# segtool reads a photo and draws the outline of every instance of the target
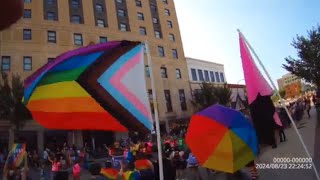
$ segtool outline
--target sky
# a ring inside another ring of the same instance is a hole
[[[296,57],[297,52],[291,45],[293,39],[298,35],[307,35],[307,31],[320,24],[320,0],[174,0],[178,18],[185,56],[224,64],[227,83],[244,84],[242,67],[241,63],[239,45],[239,39],[237,29],[240,29],[259,57],[268,71],[274,83],[277,85],[276,80],[288,72],[281,66],[285,62],[284,58],[289,56]]]

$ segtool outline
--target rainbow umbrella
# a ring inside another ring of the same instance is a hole
[[[197,159],[201,166],[220,171],[232,173],[242,168],[254,159],[258,152],[258,149],[256,133],[254,128],[250,122],[241,112],[219,105],[214,105],[204,110],[193,115],[186,135],[186,142],[193,154]]]
[[[102,168],[100,173],[109,180],[116,180],[118,177],[118,173],[119,173],[117,169],[111,168]]]
[[[153,170],[153,165],[151,161],[146,159],[139,159],[141,160],[136,160],[135,163],[135,168],[138,170],[145,170],[149,169]]]

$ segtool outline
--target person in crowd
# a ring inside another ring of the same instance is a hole
[[[171,153],[169,152],[165,152],[163,156],[164,157],[163,160],[163,171],[164,179],[169,180],[176,180],[176,171],[173,165],[170,157]]]
[[[311,102],[309,98],[307,98],[305,102],[306,106],[306,111],[309,118],[311,117],[310,114],[311,106]]]
[[[57,156],[53,157],[53,158],[52,160],[50,156],[49,155],[48,160],[51,162],[52,166],[52,170],[51,168],[52,174],[52,179],[54,180],[58,180],[57,177],[59,170],[60,172],[61,163],[58,161]]]
[[[75,164],[73,166],[73,180],[80,180],[80,174],[81,170],[79,157],[77,160],[76,158]]]
[[[199,165],[198,161],[195,156],[191,153],[189,153],[189,156],[187,160],[187,166],[189,174],[188,175],[188,180],[190,179],[191,180],[198,180],[200,179],[200,175],[198,169]]]
[[[121,162],[121,168],[119,174],[120,177],[122,177],[122,180],[132,180],[130,179],[129,178],[133,176],[134,178],[132,179],[137,179],[140,180],[141,176],[140,177],[140,172],[136,170],[135,169],[134,163],[129,163],[125,160]]]

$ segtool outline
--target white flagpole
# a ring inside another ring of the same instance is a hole
[[[156,90],[154,81],[154,77],[153,73],[151,57],[149,47],[149,45],[147,41],[145,41],[145,46],[147,53],[148,64],[149,68],[151,83],[152,88],[153,100],[155,116],[156,129],[157,141],[158,156],[159,170],[160,180],[164,180],[163,170],[162,151],[161,143],[160,128],[159,117],[157,105]]]
[[[304,149],[308,157],[312,159],[312,158],[303,140],[301,135],[298,130],[296,125],[289,111],[285,105],[285,104],[280,94],[272,80],[268,72],[258,56],[254,50],[246,39],[245,37],[239,29],[238,30],[238,31],[242,37],[245,41],[251,51],[252,52],[259,63],[260,65],[263,69],[273,87],[276,92],[277,96],[280,98],[281,102],[281,106],[285,109],[290,120],[293,125],[294,128]],[[317,180],[320,180],[320,178],[317,170],[313,161],[311,162],[316,176],[317,178]]]

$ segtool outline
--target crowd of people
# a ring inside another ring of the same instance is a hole
[[[40,173],[41,180],[63,180],[71,177],[75,180],[79,180],[84,171],[91,173],[91,179],[100,180],[107,179],[101,173],[101,168],[115,168],[118,170],[118,179],[125,179],[130,174],[134,174],[143,180],[158,180],[159,176],[157,147],[155,137],[151,136],[146,137],[135,134],[131,135],[127,138],[123,138],[115,143],[111,146],[103,145],[102,147],[98,147],[96,151],[105,154],[103,162],[97,162],[90,160],[94,156],[93,150],[85,142],[83,148],[78,148],[74,145],[70,146],[66,143],[60,146],[52,147],[47,147],[44,151],[39,153],[34,150],[28,152],[27,157],[28,167],[32,167],[38,169]],[[174,125],[169,134],[163,135],[161,140],[163,156],[163,171],[165,180],[181,180],[185,179],[192,180],[200,180],[208,179],[212,174],[218,173],[200,166],[195,156],[189,150],[185,142],[185,135],[187,131],[188,125]],[[288,104],[287,108],[295,121],[299,122],[305,113],[310,117],[311,102],[314,103],[316,102],[315,98],[307,97],[304,99],[299,99],[292,103]],[[276,109],[282,122],[283,127],[275,127],[279,129],[280,142],[287,141],[284,129],[290,126],[291,122],[284,108],[279,105]],[[21,174],[18,168],[7,167],[7,180],[15,179],[16,176]],[[136,169],[135,162],[140,160],[147,160],[152,164],[152,168],[146,169]],[[248,164],[250,168],[252,179],[256,179],[258,175],[253,161]],[[4,167],[8,155],[0,151],[0,167]],[[123,157],[118,164],[120,167],[115,167],[114,157]],[[250,113],[247,109],[242,111],[250,120]]]

